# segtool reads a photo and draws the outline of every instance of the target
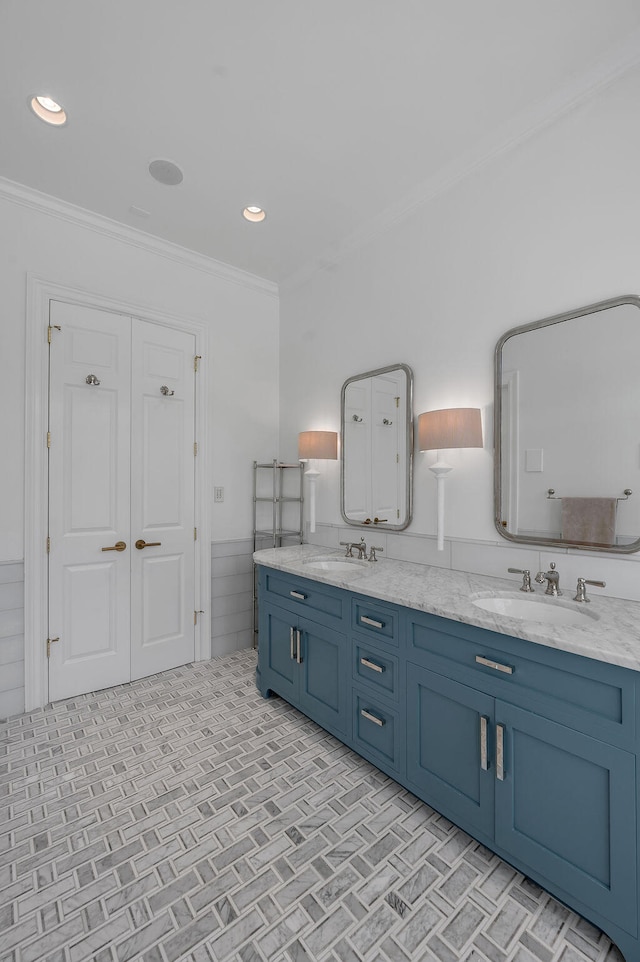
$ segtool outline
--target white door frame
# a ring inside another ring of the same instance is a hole
[[[207,480],[210,475],[208,464],[207,374],[208,328],[204,322],[183,316],[178,317],[152,308],[62,285],[33,274],[27,274],[26,338],[25,445],[25,711],[44,707],[48,699],[48,683],[46,649],[48,618],[48,569],[46,547],[48,524],[47,428],[48,420],[48,352],[49,301],[53,299],[139,318],[160,325],[189,332],[195,336],[197,354],[204,358],[198,369],[196,397],[196,414],[198,454],[195,460],[195,513],[198,539],[195,543],[195,609],[199,611],[195,632],[195,658],[199,661],[211,657],[210,573],[211,569],[211,540]]]

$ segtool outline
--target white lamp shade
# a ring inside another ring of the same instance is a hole
[[[418,442],[420,451],[458,448],[479,448],[483,447],[481,409],[469,408],[454,408],[437,410],[420,414],[418,418]]]
[[[299,433],[298,440],[298,456],[300,460],[314,459],[331,460],[337,460],[337,440],[338,436],[336,432],[326,431],[307,431]]]

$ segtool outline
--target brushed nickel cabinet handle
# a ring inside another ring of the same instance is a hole
[[[496,775],[497,779],[502,781],[505,777],[504,766],[504,727],[500,724],[496,726]]]
[[[101,551],[105,552],[108,551],[116,551],[121,552],[125,550],[127,546],[124,541],[118,541],[114,546],[110,546],[101,548]]]
[[[373,713],[364,709],[361,709],[361,716],[379,726],[382,727],[385,725],[385,719],[381,718]]]
[[[371,661],[366,658],[362,657],[360,660],[361,665],[374,671],[379,673],[383,673],[385,669],[384,666],[379,665]]]
[[[298,664],[301,664],[303,660],[301,650],[301,630],[296,628],[297,642],[297,652],[296,659]]]
[[[301,600],[306,600],[307,596],[305,594],[292,590],[290,592],[290,596],[296,599]]]
[[[380,629],[384,628],[384,623],[377,621],[366,616],[361,616],[360,619],[361,623],[375,628]]]
[[[482,771],[487,771],[489,766],[488,765],[488,718],[485,716],[480,716],[480,763]]]
[[[148,543],[143,539],[138,539],[135,543],[135,547],[140,550],[144,549],[146,547],[157,546],[161,546],[161,542],[152,542]]]
[[[476,663],[488,667],[506,674],[513,674],[514,668],[500,663],[482,656],[476,655],[475,658]]]
[[[294,627],[290,627],[290,656],[292,660],[296,657],[295,651],[295,647],[294,634],[295,630]]]

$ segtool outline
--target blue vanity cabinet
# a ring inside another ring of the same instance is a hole
[[[492,850],[606,932],[616,942],[628,962],[640,962],[637,816],[640,787],[640,719],[637,708],[640,686],[637,672],[302,578],[260,566],[258,687],[264,696],[276,692]]]
[[[333,589],[327,589],[305,580],[272,576],[269,569],[261,568],[259,573],[260,597],[259,620],[259,653],[258,686],[265,697],[271,691],[280,695],[323,727],[345,740],[350,734],[349,647],[344,629],[346,600]]]

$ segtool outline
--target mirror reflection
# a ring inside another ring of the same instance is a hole
[[[413,375],[408,365],[398,364],[350,377],[343,385],[341,399],[342,458],[341,469],[341,510],[343,519],[349,524],[399,530],[407,527],[411,520],[412,502],[413,419],[412,410]]]
[[[626,295],[508,331],[496,346],[495,420],[495,520],[500,534],[512,541],[553,545],[573,545],[592,550],[631,552],[640,549],[640,452],[638,364],[640,353],[640,298]]]

